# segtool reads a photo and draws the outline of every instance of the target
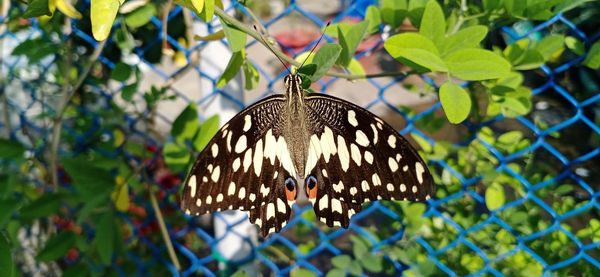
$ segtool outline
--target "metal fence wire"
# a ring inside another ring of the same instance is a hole
[[[215,276],[217,270],[230,274],[242,267],[253,267],[256,272],[272,272],[277,275],[293,274],[301,268],[323,276],[336,267],[330,259],[345,254],[358,261],[357,253],[369,252],[368,258],[385,267],[378,274],[437,275],[559,275],[600,274],[600,226],[590,235],[582,234],[581,229],[597,224],[599,191],[600,88],[596,87],[594,94],[583,94],[558,80],[580,74],[583,57],[576,57],[560,64],[546,65],[526,75],[526,84],[533,89],[533,109],[529,115],[507,118],[501,115],[481,122],[468,122],[446,131],[461,133],[460,138],[451,145],[428,133],[426,125],[444,118],[440,103],[433,101],[419,109],[407,109],[390,100],[390,90],[403,84],[404,78],[384,78],[361,81],[374,92],[365,103],[366,109],[375,107],[397,119],[400,133],[431,147],[424,150],[439,187],[438,197],[421,206],[376,202],[369,204],[353,218],[349,229],[328,228],[315,219],[310,207],[294,207],[295,217],[282,233],[259,239],[240,234],[252,247],[249,256],[229,260],[218,252],[216,246],[226,238],[215,235],[211,224],[179,212],[176,197],[164,197],[159,203],[162,210],[177,210],[165,219],[184,276],[200,274]],[[7,101],[12,120],[11,137],[25,141],[25,132],[43,138],[41,144],[31,148],[33,155],[42,155],[52,131],[48,124],[37,118],[42,105],[48,105],[40,88],[59,90],[54,80],[49,80],[44,72],[53,66],[52,60],[40,62],[37,75],[29,77],[21,71],[23,61],[3,53],[2,66],[6,81],[5,87],[22,91],[18,98],[10,95]],[[141,195],[132,195],[132,199],[149,211],[147,217],[132,230],[140,245],[126,254],[138,276],[154,275],[157,267],[167,268],[174,276],[178,275],[162,240],[145,237],[142,229],[155,223],[155,214]],[[99,107],[80,105],[78,112],[94,120],[86,133],[74,133],[72,122],[65,122],[64,129],[74,140],[74,147],[60,150],[66,156],[87,151],[88,135],[107,128],[98,115],[103,110],[111,110],[123,87],[110,88],[86,82],[86,90],[98,97]],[[531,24],[527,29],[518,24],[498,28],[508,44],[527,37],[540,40],[556,29],[583,42],[588,47],[600,37],[600,32],[587,33],[561,13],[544,22]],[[200,99],[192,100],[173,85],[167,91],[180,97],[178,101],[191,102],[201,106],[218,96],[240,108],[261,98],[246,99],[214,87],[220,75],[208,74],[203,67],[195,65],[189,73],[210,83],[211,90]],[[162,41],[162,33],[157,31],[149,42],[134,49],[135,64],[150,78],[167,80],[179,71],[165,71],[148,57]],[[147,132],[137,121],[142,113],[116,113],[116,119],[126,122],[125,136],[131,140],[144,140],[161,150],[164,140]],[[325,20],[293,1],[262,24],[269,29],[288,17],[302,17],[319,28],[324,26]],[[486,208],[484,178],[496,178],[508,192],[502,207],[490,210]],[[367,6],[365,1],[341,1],[339,13],[332,19],[333,24],[349,17],[363,18]],[[13,33],[7,29],[0,35],[6,45],[17,45],[28,38],[43,35],[43,30],[34,22],[31,28]],[[282,82],[285,70],[275,73],[257,64],[261,77],[267,84],[261,94],[273,93],[271,88]],[[188,57],[194,52],[217,42],[196,41],[187,46],[168,35],[168,43]],[[99,44],[81,27],[89,22],[72,20],[73,36],[94,48]],[[383,45],[380,38],[366,49],[361,49],[355,57],[363,60]],[[328,93],[330,87],[345,80],[327,78],[318,82],[322,92]],[[217,18],[206,25],[196,18],[194,24],[205,26],[210,34],[221,29]],[[514,134],[517,129],[522,136],[519,145],[502,144],[503,140]],[[155,119],[168,127],[173,121],[160,108]],[[178,7],[171,11],[168,22],[180,20],[184,10]],[[108,157],[124,156],[135,161],[136,156],[121,149],[118,153],[102,153]],[[235,2],[225,8],[229,12],[245,13],[245,7]],[[300,50],[281,45],[292,56],[307,50],[314,44],[308,43]],[[440,143],[450,151],[440,160],[435,154]],[[122,276],[131,274],[123,264],[115,263],[114,268]],[[115,65],[109,57],[101,55],[99,61],[112,69]],[[358,272],[369,276],[377,270],[367,266]],[[178,187],[167,189],[160,187],[167,195],[178,194]],[[149,23],[162,30],[162,21],[155,17]],[[480,168],[479,158],[487,160],[492,168]],[[124,212],[119,217],[133,226],[133,220]],[[434,81],[422,75],[422,82],[434,86]],[[423,214],[420,218],[408,220],[410,213]],[[479,173],[496,171],[493,177]],[[263,47],[250,40],[250,47]],[[174,228],[177,220],[187,222]],[[8,124],[4,121],[0,128],[6,130]],[[115,29],[124,22],[117,21]],[[474,168],[466,170],[470,163]]]

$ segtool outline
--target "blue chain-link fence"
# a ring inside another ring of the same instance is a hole
[[[360,261],[362,252],[372,253],[358,273],[399,274],[500,275],[569,275],[600,274],[600,228],[598,222],[600,174],[600,87],[592,87],[590,94],[573,84],[591,76],[581,65],[584,55],[546,65],[525,74],[525,84],[533,88],[533,107],[530,115],[511,118],[500,116],[469,121],[461,126],[445,127],[444,132],[432,132],[431,125],[444,119],[440,103],[433,101],[419,102],[419,108],[400,106],[390,94],[395,94],[405,78],[380,78],[361,81],[361,87],[373,92],[353,91],[349,94],[367,94],[364,104],[386,118],[393,118],[403,135],[414,138],[422,146],[438,184],[438,198],[428,202],[426,207],[393,203],[372,203],[353,218],[349,229],[329,229],[315,219],[310,207],[294,207],[295,217],[283,232],[255,242],[241,234],[253,247],[250,255],[230,262],[216,251],[216,245],[225,238],[216,236],[211,223],[203,218],[185,217],[178,209],[177,197],[161,197],[159,201],[183,275],[217,275],[219,261],[229,266],[223,272],[231,273],[241,267],[250,265],[257,272],[271,271],[278,275],[292,274],[301,268],[323,275],[335,268],[332,258],[343,254]],[[169,70],[157,65],[156,53],[162,44],[162,20],[154,16],[150,23],[153,28],[146,29],[144,44],[135,47],[129,58],[149,78],[167,80],[183,71],[210,84],[201,98],[189,97],[189,93],[177,88],[178,77],[166,92],[175,95],[183,105],[154,110],[117,108],[124,85],[97,86],[92,79],[85,82],[85,91],[94,98],[94,107],[76,103],[78,116],[88,118],[84,133],[76,120],[65,121],[64,128],[70,147],[61,148],[61,155],[75,155],[89,150],[90,140],[113,139],[114,130],[101,113],[112,112],[127,140],[143,141],[147,147],[159,149],[151,161],[160,160],[160,148],[167,139],[149,131],[142,123],[142,118],[153,117],[157,126],[170,126],[174,117],[163,114],[174,107],[181,110],[188,101],[204,107],[217,97],[239,108],[261,98],[246,99],[214,86],[220,76],[206,73],[206,67],[180,64]],[[39,118],[40,113],[52,111],[61,87],[44,73],[56,65],[51,57],[40,60],[35,71],[22,71],[27,61],[7,54],[5,49],[2,60],[5,103],[1,130],[31,146],[32,154],[42,156],[48,149],[52,131],[50,123]],[[137,240],[137,246],[126,255],[131,262],[114,264],[119,274],[129,276],[132,266],[139,276],[152,275],[157,267],[167,268],[174,276],[178,273],[162,239],[147,233],[158,233],[155,215],[143,195],[131,193],[132,200],[149,213],[140,219],[123,212],[120,217],[132,229],[128,241]],[[581,28],[562,13],[544,22],[503,26],[497,30],[508,44],[527,37],[539,40],[553,32],[559,32],[583,42],[586,49],[600,37],[600,31]],[[318,16],[308,8],[292,1],[263,23],[269,30],[289,17],[300,18],[314,25],[317,31],[328,19],[335,23],[345,19],[363,17],[368,3],[341,1],[333,18]],[[45,36],[41,25],[34,19],[28,29],[6,29],[1,35],[6,49],[32,37]],[[267,81],[259,89],[260,95],[271,93],[287,72],[278,64],[277,72],[257,62],[260,78]],[[167,42],[189,62],[194,53],[218,42],[194,41],[186,45],[168,32]],[[91,48],[100,45],[90,36],[88,22],[73,20],[71,36]],[[495,187],[505,191],[501,207],[489,210],[486,204],[486,178],[496,180]],[[110,158],[125,157],[133,163],[140,163],[139,156],[124,148],[114,151],[104,151],[101,147],[95,150]],[[382,52],[382,37],[355,55],[360,61]],[[168,196],[177,194],[178,186],[167,187],[141,173],[138,182],[148,182]],[[324,93],[347,81],[336,78],[326,78],[318,83]],[[114,40],[109,40],[98,61],[113,69],[117,60],[106,54]],[[184,10],[177,6],[170,12],[167,23],[174,25],[182,21]],[[295,55],[312,47],[314,42],[293,49],[280,42],[284,51]],[[225,8],[230,13],[246,14],[245,7],[237,3]],[[209,34],[220,30],[220,22],[216,18],[206,26]],[[435,85],[434,80],[422,75],[420,82],[422,90]],[[250,49],[263,47],[252,40]],[[194,18],[195,24],[204,28],[205,24]],[[374,264],[381,265],[382,269],[368,268]],[[379,59],[371,59],[372,63],[385,63]],[[424,217],[411,218],[413,212]],[[115,30],[124,23],[118,20]],[[599,84],[596,79],[587,83]]]

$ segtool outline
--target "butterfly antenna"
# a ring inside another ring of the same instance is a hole
[[[289,74],[293,74],[292,73],[288,67],[282,59],[277,55],[275,50],[273,49],[271,45],[265,38],[264,34],[263,34],[257,29],[256,25],[253,25],[254,29],[260,34],[260,37],[264,44],[268,47],[281,63],[289,73]]]
[[[328,28],[331,22],[329,21],[324,28],[322,33],[320,37],[307,56],[298,69],[302,67],[319,44],[320,42],[323,38],[327,28],[327,26]]]

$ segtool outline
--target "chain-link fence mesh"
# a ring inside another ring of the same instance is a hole
[[[346,254],[357,259],[361,251],[373,254],[367,257],[383,267],[379,274],[415,273],[459,275],[600,274],[598,227],[590,235],[582,231],[598,218],[600,134],[600,88],[591,88],[595,93],[583,93],[574,83],[585,75],[580,66],[583,56],[575,57],[525,73],[525,84],[533,89],[533,107],[530,115],[511,118],[500,117],[468,122],[459,127],[445,127],[444,132],[432,132],[431,125],[444,119],[440,103],[430,96],[422,98],[417,94],[434,91],[435,81],[425,76],[409,80],[403,77],[370,79],[353,83],[328,76],[315,85],[321,92],[328,93],[335,90],[385,118],[403,134],[430,148],[424,151],[438,184],[438,198],[428,201],[426,208],[398,203],[374,202],[353,218],[349,229],[331,229],[316,221],[310,207],[294,207],[295,216],[282,233],[258,240],[240,233],[253,247],[250,255],[230,262],[216,251],[216,245],[224,238],[215,236],[211,222],[205,218],[185,217],[178,209],[177,196],[179,186],[166,187],[152,178],[140,177],[138,181],[161,187],[160,208],[164,211],[170,236],[184,275],[216,275],[219,261],[229,265],[225,270],[231,274],[238,266],[250,264],[260,272],[271,271],[278,275],[286,275],[300,267],[324,275],[333,268],[331,257]],[[238,109],[269,93],[280,93],[282,79],[286,72],[272,56],[256,64],[262,81],[258,89],[242,97],[214,87],[221,73],[207,73],[207,64],[189,65],[192,56],[212,44],[226,45],[226,41],[193,41],[187,45],[175,37],[176,29],[168,30],[166,40],[173,50],[185,57],[186,63],[159,62],[163,36],[161,19],[154,17],[144,32],[145,41],[127,56],[128,62],[140,68],[144,79],[157,84],[168,81],[167,94],[176,95],[175,104],[162,106],[152,111],[143,106],[120,101],[125,84],[95,85],[94,80],[87,80],[82,88],[89,103],[75,103],[77,116],[64,121],[64,135],[69,146],[60,148],[61,155],[72,156],[87,151],[92,144],[96,151],[109,158],[124,157],[138,164],[139,156],[125,148],[108,152],[91,141],[113,139],[116,124],[123,132],[126,140],[141,141],[149,148],[158,148],[152,161],[160,161],[160,150],[174,118],[188,103],[196,104],[203,117],[218,112],[204,109],[215,99]],[[32,155],[43,155],[48,150],[51,134],[51,122],[40,117],[44,113],[51,113],[60,97],[61,87],[45,73],[57,65],[51,55],[37,62],[34,70],[23,70],[27,61],[10,55],[10,49],[30,38],[46,35],[34,19],[30,28],[13,31],[6,29],[1,35],[5,49],[2,57],[6,117],[2,120],[1,131],[30,145]],[[270,7],[271,13],[263,23],[286,53],[295,55],[311,48],[318,37],[303,38],[300,29],[320,30],[327,19],[335,23],[349,18],[361,19],[369,3],[341,1],[332,7],[340,12],[330,19],[316,14],[314,8],[291,1],[288,6]],[[132,267],[139,276],[153,275],[156,268],[167,268],[175,276],[176,270],[162,239],[148,235],[157,231],[155,215],[143,195],[132,194],[132,201],[147,209],[148,215],[140,219],[124,213],[119,217],[132,229],[129,240],[137,240],[137,246],[126,255],[128,262],[113,263],[119,274],[128,275]],[[505,26],[497,30],[508,44],[527,37],[539,40],[555,31],[574,37],[588,46],[600,37],[600,32],[581,29],[561,13],[544,22]],[[385,68],[386,60],[381,58],[383,38],[377,37],[360,46],[356,56],[358,60]],[[486,207],[484,178],[496,178],[507,196],[501,207],[491,210]],[[99,45],[90,35],[88,22],[73,20],[70,36],[86,47],[95,48]],[[119,59],[109,48],[115,41],[109,40],[99,60],[105,67],[114,68]],[[216,18],[207,25],[194,18],[194,29],[214,33],[220,29],[220,23]],[[184,10],[178,7],[170,12],[167,23],[174,26],[184,21]],[[248,56],[253,61],[252,52],[264,56],[264,47],[253,40],[249,42]],[[246,9],[236,2],[225,9],[243,18]],[[152,118],[158,133],[152,133],[141,118]],[[285,27],[296,24],[291,40],[286,40]],[[435,158],[440,143],[445,147],[443,158]],[[410,213],[423,214],[423,218],[409,219]],[[407,105],[401,95],[415,100]],[[106,121],[108,112],[117,123]],[[406,83],[418,88],[410,92]],[[123,22],[118,21],[114,28],[118,29]],[[519,141],[509,140],[516,135]]]

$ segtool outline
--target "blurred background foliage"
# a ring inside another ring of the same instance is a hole
[[[511,0],[457,1],[340,1],[340,8],[325,18],[312,19],[319,29],[330,19],[325,41],[300,71],[312,91],[324,91],[332,80],[388,79],[389,85],[378,86],[380,101],[387,87],[397,86],[431,101],[423,108],[384,102],[404,119],[401,125],[428,162],[438,185],[437,198],[426,203],[382,202],[367,205],[348,231],[330,229],[316,222],[311,208],[295,208],[298,219],[283,233],[258,242],[252,258],[245,264],[224,261],[213,248],[216,242],[210,221],[185,216],[178,208],[179,184],[194,158],[223,123],[218,116],[203,118],[194,102],[184,105],[168,131],[158,128],[159,104],[182,99],[172,85],[185,73],[198,69],[198,54],[207,44],[225,41],[233,54],[221,77],[212,80],[216,92],[241,73],[246,90],[258,89],[266,71],[253,61],[246,48],[255,40],[273,49],[285,62],[298,67],[317,38],[295,50],[291,42],[273,39],[265,31],[280,16],[308,16],[300,1],[249,1],[229,3],[218,1],[106,1],[33,0],[6,2],[2,5],[1,45],[2,49],[0,171],[0,271],[5,276],[36,275],[95,276],[193,274],[247,275],[246,265],[256,266],[261,273],[290,274],[296,276],[394,275],[423,276],[449,274],[596,276],[600,274],[599,168],[600,142],[600,42],[600,6],[597,1]],[[148,69],[167,61],[179,66],[161,85],[144,88]],[[209,22],[209,36],[194,34],[191,22]],[[378,71],[373,72],[364,59],[375,55]],[[285,71],[279,66],[275,74],[277,83]],[[283,10],[277,11],[273,2],[281,3]],[[377,42],[363,48],[369,39]]]

